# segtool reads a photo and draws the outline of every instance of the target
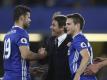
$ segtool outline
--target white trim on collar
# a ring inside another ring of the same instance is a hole
[[[16,25],[11,28],[17,27],[21,29],[23,29],[23,28],[17,25]]]

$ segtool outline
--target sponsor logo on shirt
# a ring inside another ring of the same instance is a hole
[[[21,38],[21,43],[27,43],[27,39],[25,38]]]

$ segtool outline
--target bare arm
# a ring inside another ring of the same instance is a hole
[[[89,65],[85,71],[84,72],[85,75],[91,75],[95,74],[103,67],[107,65],[107,58],[100,58],[102,61]]]
[[[43,47],[41,51],[38,52],[40,53],[35,53],[30,50],[29,47],[25,46],[20,46],[19,48],[21,53],[21,57],[24,59],[33,60],[41,59],[41,58],[45,57],[45,49]]]
[[[81,74],[83,73],[87,66],[89,59],[90,55],[89,57],[89,53],[87,49],[83,49],[83,51],[82,49],[80,53],[82,57],[82,59],[80,65],[75,75],[75,76],[74,80],[79,80]]]
[[[107,59],[103,60],[102,62],[98,62],[97,64],[92,64],[92,66],[93,68],[90,70],[93,71],[95,73],[97,73],[102,67],[107,66]],[[95,65],[95,66],[94,65]],[[95,68],[94,67],[95,67]]]
[[[107,65],[107,59],[106,59],[103,61],[98,63],[99,66],[101,66],[101,68]]]
[[[107,58],[103,57],[97,57],[93,60],[101,62],[102,61],[107,60]]]

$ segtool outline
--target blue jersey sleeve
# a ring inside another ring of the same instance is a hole
[[[27,38],[25,37],[20,37],[17,43],[18,46],[29,46],[29,42]]]
[[[75,41],[74,45],[75,49],[79,52],[83,49],[88,48],[87,41],[85,39],[81,39],[76,41]]]
[[[82,49],[88,48],[87,44],[85,42],[81,41],[79,42],[75,42],[75,46],[74,44],[75,48],[76,49],[80,52]]]
[[[19,46],[29,46],[29,40],[28,36],[24,35],[25,36],[21,35],[17,35],[16,40],[16,44]]]

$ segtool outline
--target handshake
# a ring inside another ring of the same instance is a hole
[[[39,48],[38,53],[39,58],[42,59],[46,57],[47,56],[47,52],[45,48]]]

